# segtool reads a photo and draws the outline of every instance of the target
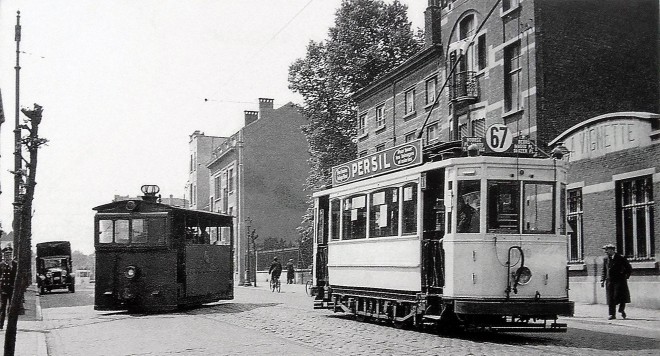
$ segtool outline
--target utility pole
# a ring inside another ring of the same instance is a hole
[[[23,177],[22,174],[21,136],[20,119],[19,121],[20,105],[19,97],[20,89],[20,46],[21,36],[20,11],[17,11],[17,22],[15,28],[16,56],[16,64],[15,68],[16,72],[15,105],[15,119],[14,138],[15,142],[14,159],[14,197],[13,222],[12,226],[13,234],[14,252],[17,253],[17,249],[19,245],[20,211],[21,201],[20,196]]]

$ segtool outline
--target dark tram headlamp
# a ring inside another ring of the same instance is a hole
[[[515,273],[518,285],[525,285],[529,283],[532,277],[532,273],[530,269],[528,267],[524,266],[519,268],[518,269]]]
[[[137,275],[137,270],[135,266],[129,266],[127,267],[126,268],[124,274],[127,279],[132,279],[136,277]]]
[[[126,204],[126,209],[130,211],[134,210],[135,209],[137,205],[135,201],[131,200],[129,200]]]

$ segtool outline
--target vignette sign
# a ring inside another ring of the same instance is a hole
[[[334,167],[332,169],[332,185],[336,186],[380,175],[415,166],[422,163],[422,139],[413,141],[362,157]]]

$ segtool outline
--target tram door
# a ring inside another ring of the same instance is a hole
[[[327,284],[328,278],[328,269],[327,264],[328,248],[327,244],[329,239],[328,232],[329,228],[328,224],[329,204],[329,200],[328,196],[322,196],[318,198],[318,216],[316,220],[316,242],[317,246],[314,266],[315,270],[316,284],[318,286],[323,286]]]
[[[445,230],[445,225],[444,186],[445,186],[444,169],[437,170],[426,172],[426,184],[423,190],[423,210],[422,265],[423,285],[428,293],[442,293],[442,288],[444,285],[444,255],[442,247],[442,240]]]

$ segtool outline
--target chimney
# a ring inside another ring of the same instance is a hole
[[[259,98],[259,111],[260,117],[264,117],[264,115],[268,115],[270,111],[274,110],[273,109],[273,103],[274,99],[264,98]]]
[[[253,111],[245,110],[244,113],[245,117],[245,121],[244,126],[246,126],[255,121],[259,118],[258,117],[259,112],[257,111]]]
[[[425,31],[424,48],[428,48],[432,46],[437,44],[441,44],[441,13],[440,0],[428,0],[428,6],[424,12],[425,16]]]

